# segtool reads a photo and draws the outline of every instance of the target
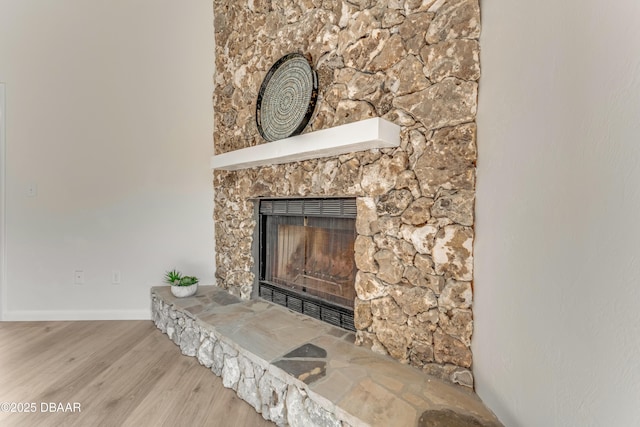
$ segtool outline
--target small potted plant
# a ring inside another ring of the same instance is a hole
[[[199,279],[194,276],[183,276],[180,272],[174,269],[165,273],[164,281],[170,285],[172,294],[177,297],[186,297],[194,295],[197,291]]]

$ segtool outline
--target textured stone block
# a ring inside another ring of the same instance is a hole
[[[452,126],[474,120],[477,109],[477,84],[453,78],[447,78],[421,91],[397,97],[393,101],[393,106],[405,110],[420,121],[428,129],[436,129],[448,126]]]
[[[354,245],[355,259],[356,267],[362,272],[377,273],[378,267],[374,259],[374,255],[378,249],[372,239],[372,238],[361,235],[356,238]]]
[[[462,309],[470,309],[472,305],[472,292],[471,283],[469,282],[458,281],[453,279],[448,279],[445,286],[440,295],[438,303],[439,307],[445,310]]]
[[[235,357],[226,356],[224,360],[222,371],[222,375],[223,383],[224,387],[229,388],[236,389],[240,378],[240,371],[237,358]]]
[[[437,329],[434,333],[434,352],[435,360],[440,363],[450,363],[459,366],[470,368],[472,359],[471,350],[462,342],[444,333],[441,329]]]
[[[438,300],[432,290],[426,288],[418,287],[394,286],[389,292],[390,295],[408,316],[414,316],[420,313],[426,312],[438,306]]]
[[[367,301],[387,295],[388,291],[386,287],[374,274],[370,273],[358,272],[356,276],[355,288],[358,298]]]
[[[472,226],[474,222],[474,211],[475,193],[471,190],[443,190],[439,192],[431,209],[431,216],[438,218],[448,218],[459,225]]]
[[[211,368],[213,364],[213,355],[214,343],[208,338],[203,340],[198,350],[197,355],[198,361],[207,368]]]
[[[390,250],[385,249],[379,251],[374,254],[374,259],[378,266],[378,271],[376,275],[379,279],[390,284],[397,284],[402,278],[404,268],[399,258]]]
[[[196,329],[191,327],[186,327],[182,332],[180,336],[180,340],[179,344],[183,354],[189,356],[195,356],[198,349],[200,345],[199,338],[200,334]]]
[[[440,43],[422,48],[420,54],[425,66],[425,73],[431,81],[438,82],[448,77],[455,77],[462,80],[473,81],[477,81],[480,77],[479,50],[479,43],[475,40],[460,39],[456,40],[450,40]]]
[[[478,39],[480,35],[480,8],[478,0],[449,0],[444,2],[438,2],[432,10],[436,13],[428,29],[426,36],[427,43],[433,44],[445,40],[462,38],[471,39]]]
[[[447,226],[440,230],[436,236],[432,252],[432,257],[435,263],[435,269],[437,274],[443,274],[447,277],[451,277],[457,280],[471,281],[473,277],[473,231],[469,228],[455,225]]]

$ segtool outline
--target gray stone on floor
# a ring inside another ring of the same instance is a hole
[[[186,298],[175,298],[167,287],[155,287],[151,289],[153,319],[158,328],[177,344],[184,354],[197,357],[200,363],[222,378],[224,386],[232,389],[266,419],[280,426],[333,426],[337,427],[362,426],[445,426],[454,427],[471,426],[497,427],[502,425],[472,390],[431,376],[417,369],[354,344],[354,334],[262,300],[243,301],[214,286],[200,286],[196,295]]]

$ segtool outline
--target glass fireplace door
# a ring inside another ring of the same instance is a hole
[[[323,318],[316,311],[327,311],[332,308],[353,315],[354,300],[356,296],[354,284],[356,271],[354,255],[355,229],[355,217],[341,217],[308,209],[275,209],[278,213],[261,214],[260,295],[266,298],[298,311],[306,313],[304,306],[309,308],[313,317]],[[274,300],[273,291],[284,293],[287,304]],[[284,200],[272,202],[284,203]],[[325,199],[322,204],[329,204]],[[345,200],[337,199],[343,204]],[[304,199],[308,205],[308,199]]]
[[[269,216],[266,222],[267,241],[266,245],[267,259],[264,280],[285,288],[310,295],[352,309],[355,296],[354,282],[355,278],[354,247],[354,219]]]

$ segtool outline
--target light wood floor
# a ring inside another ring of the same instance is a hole
[[[221,379],[199,364],[195,358],[183,356],[178,348],[149,321],[86,321],[80,322],[0,322],[0,426],[197,426],[236,427],[273,426],[232,391],[223,387]],[[36,403],[36,413],[6,413],[6,402]],[[43,412],[43,403],[48,410],[50,402],[68,404],[80,403],[81,412]]]

